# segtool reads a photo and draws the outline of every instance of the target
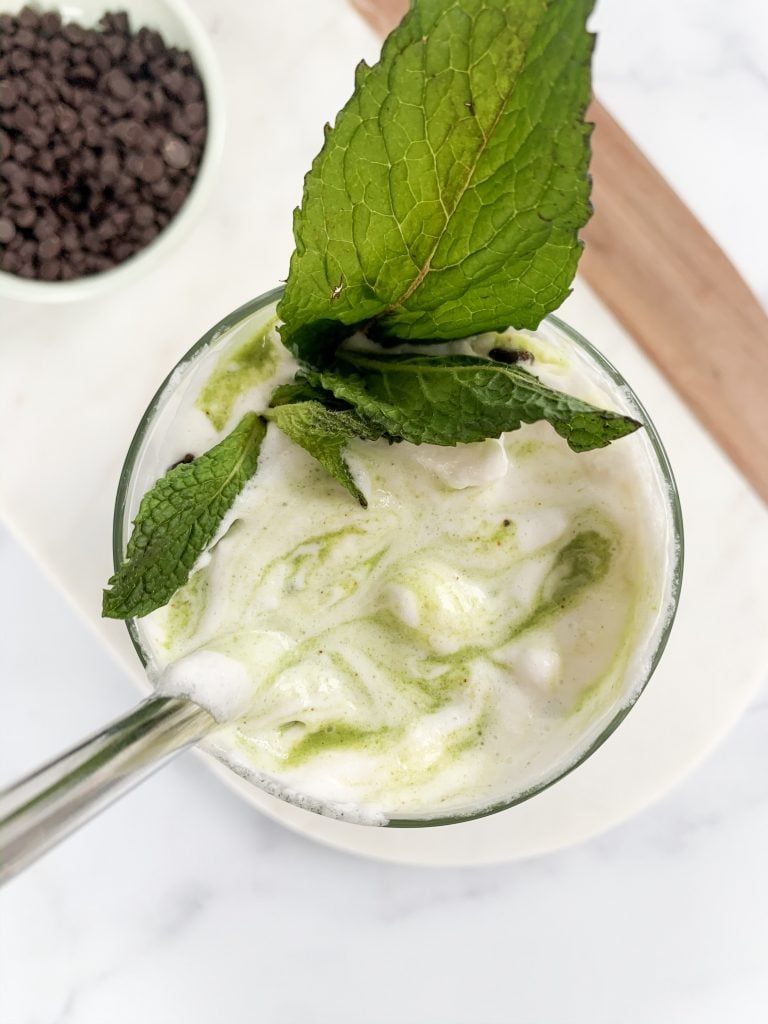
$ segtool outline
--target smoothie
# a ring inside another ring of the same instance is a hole
[[[647,429],[600,450],[575,454],[545,421],[482,442],[452,447],[353,440],[346,454],[357,484],[369,502],[364,509],[313,459],[270,423],[255,475],[236,500],[214,543],[170,603],[131,624],[154,678],[195,698],[193,680],[202,678],[215,703],[215,675],[236,683],[239,706],[220,709],[222,718],[236,716],[206,741],[208,749],[259,786],[310,809],[364,823],[447,820],[476,815],[533,794],[577,763],[620,720],[646,682],[669,624],[678,556],[668,483]],[[297,365],[278,339],[273,303],[250,313],[176,371],[162,395],[135,465],[126,512],[169,466],[215,445],[247,410],[265,411],[275,387],[292,379]],[[594,404],[638,416],[631,397],[593,356],[550,319],[535,333],[507,331],[429,347],[431,353],[510,354],[546,384]],[[346,347],[373,347],[366,339],[352,336]]]

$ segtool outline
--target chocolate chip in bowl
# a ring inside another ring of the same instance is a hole
[[[140,273],[178,238],[202,206],[221,147],[223,124],[216,64],[204,32],[179,0],[134,0],[126,10],[106,10],[106,3],[84,2],[55,7],[5,4],[0,0],[0,179],[0,294],[39,301],[81,298]]]

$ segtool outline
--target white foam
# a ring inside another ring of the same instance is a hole
[[[246,713],[253,696],[253,682],[244,664],[218,652],[209,650],[199,650],[171,664],[160,677],[155,687],[157,695],[187,698],[205,709],[220,723],[232,721]]]

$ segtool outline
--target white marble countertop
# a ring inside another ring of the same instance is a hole
[[[768,694],[764,691],[720,749],[684,784],[632,822],[575,849],[509,867],[431,870],[382,865],[327,850],[250,811],[191,756],[171,765],[0,893],[0,1022],[4,1024],[200,1024],[227,1019],[278,1023],[499,1024],[514,1019],[530,1024],[606,1024],[762,1022],[768,1005],[768,891],[763,883],[768,847]],[[602,0],[595,22],[602,33],[596,60],[597,92],[720,242],[763,301],[768,303],[768,267],[762,255],[768,204],[762,181],[768,144],[768,11],[763,0],[675,0]],[[0,532],[0,680],[0,780],[9,779],[125,709],[136,698],[133,685],[9,534]],[[245,44],[227,29],[227,3],[194,0],[227,65],[228,48]]]

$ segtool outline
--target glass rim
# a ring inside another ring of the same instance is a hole
[[[664,618],[654,650],[640,681],[593,741],[575,759],[553,775],[514,796],[466,813],[441,816],[390,819],[377,826],[400,828],[445,826],[480,819],[523,803],[559,782],[589,759],[617,729],[627,716],[649,683],[663,655],[677,612],[682,583],[684,559],[684,533],[681,504],[674,474],[663,444],[650,416],[630,385],[608,359],[575,329],[554,314],[550,314],[541,321],[564,335],[589,357],[628,398],[639,415],[660,471],[666,491],[666,508],[672,532],[672,552],[671,577]],[[246,302],[225,316],[201,336],[177,362],[157,389],[142,416],[128,448],[118,481],[113,518],[113,564],[116,572],[123,559],[127,540],[129,490],[144,441],[171,383],[177,383],[177,374],[193,362],[199,354],[248,317],[282,297],[284,286],[280,285]],[[127,632],[144,668],[149,661],[141,642],[135,618],[126,620]],[[205,751],[240,778],[245,777],[222,756]],[[311,812],[334,818],[331,811],[306,807]],[[247,783],[264,792],[268,791],[251,777]],[[285,802],[298,805],[286,797],[272,794]]]

